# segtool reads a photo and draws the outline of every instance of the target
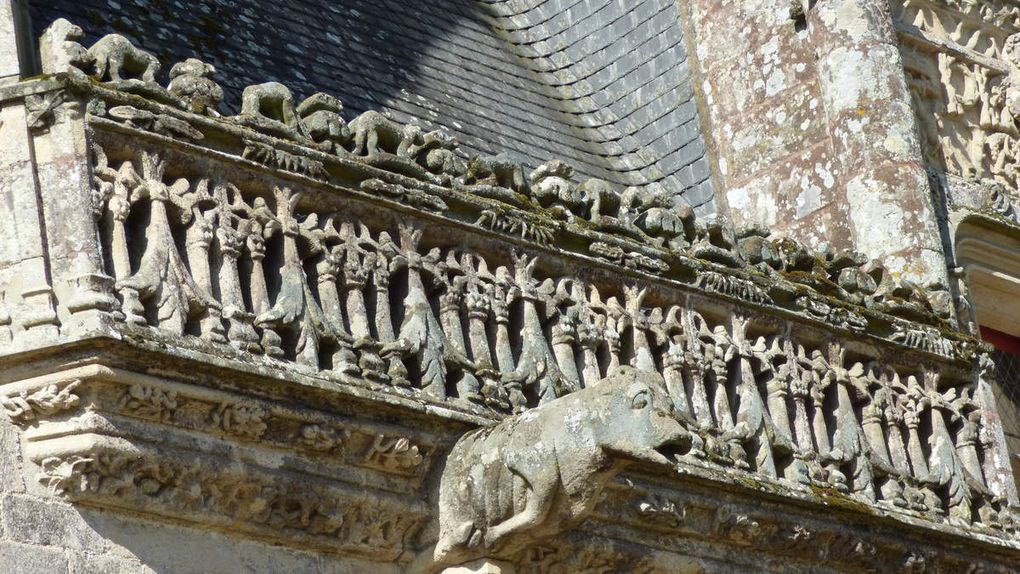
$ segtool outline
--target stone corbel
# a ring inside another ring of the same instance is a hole
[[[513,567],[503,563],[537,542],[558,536],[582,522],[598,503],[604,486],[632,461],[670,465],[668,454],[681,450],[683,444],[690,442],[690,431],[669,414],[673,406],[661,376],[622,365],[616,372],[594,385],[551,401],[490,428],[467,432],[452,449],[441,477],[438,502],[438,539],[412,562],[409,572],[420,574],[514,573]],[[564,432],[562,421],[582,421],[570,432]]]

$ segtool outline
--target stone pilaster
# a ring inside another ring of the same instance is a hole
[[[710,128],[730,217],[738,224],[765,223],[778,235],[792,237],[812,245],[854,249],[884,262],[893,275],[924,283],[946,280],[946,268],[898,45],[887,3],[883,0],[822,0],[806,3],[803,9],[788,1],[696,0],[690,4],[690,25]]]
[[[818,57],[818,75],[823,107],[840,173],[839,184],[845,196],[848,223],[855,247],[869,256],[881,258],[892,272],[913,280],[946,282],[946,262],[933,209],[931,192],[921,150],[911,97],[904,73],[898,42],[887,0],[823,0],[809,13],[811,41]]]

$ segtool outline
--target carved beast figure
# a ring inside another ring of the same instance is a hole
[[[319,92],[305,99],[296,109],[303,132],[314,141],[323,145],[330,151],[335,151],[343,147],[349,142],[351,135],[349,127],[341,115],[344,109],[341,101],[333,96]]]
[[[353,154],[360,155],[374,156],[380,151],[388,152],[403,157],[409,157],[409,149],[421,135],[421,128],[413,123],[403,127],[379,112],[369,110],[363,113],[350,122],[349,127],[353,135],[354,145]]]
[[[292,92],[283,84],[276,82],[267,82],[262,84],[246,86],[242,94],[242,114],[252,117],[260,117],[281,123],[289,127],[297,126],[297,119]]]
[[[83,29],[65,19],[61,18],[54,21],[45,31],[40,40],[40,55],[44,74],[68,72],[80,74],[93,68],[95,59],[78,41],[82,39],[84,35]]]
[[[516,193],[525,193],[527,189],[527,183],[523,168],[504,152],[494,156],[472,158],[464,178],[464,185],[488,185],[510,189]]]
[[[118,34],[109,34],[99,40],[88,49],[89,53],[95,60],[96,77],[101,81],[108,75],[110,81],[119,81],[125,79],[124,75],[132,76],[146,83],[154,83],[156,75],[160,68],[160,63],[156,57],[136,47],[126,38]]]
[[[171,80],[168,86],[169,93],[185,103],[190,111],[201,114],[206,113],[215,116],[219,115],[216,109],[224,96],[223,89],[212,78],[216,68],[211,65],[194,58],[189,58],[183,62],[179,62],[172,67],[169,74]]]
[[[603,488],[628,462],[635,460],[669,463],[664,453],[690,443],[690,434],[675,416],[662,378],[657,374],[624,367],[597,384],[558,399],[487,428],[471,431],[460,439],[448,456],[439,491],[439,539],[433,550],[420,555],[410,571],[429,573],[480,558],[512,554],[528,543],[558,533],[579,523],[596,503]]]

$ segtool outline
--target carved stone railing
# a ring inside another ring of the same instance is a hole
[[[856,253],[816,252],[757,228],[733,230],[722,221],[698,222],[688,208],[615,190],[597,179],[575,184],[570,167],[552,160],[528,176],[507,157],[473,158],[459,156],[454,138],[368,112],[346,124],[339,101],[319,93],[295,106],[289,90],[275,83],[245,89],[243,113],[222,118],[215,108],[223,93],[211,78],[211,68],[193,59],[173,67],[168,89],[153,82],[158,61],[116,36],[106,37],[87,50],[75,42],[81,31],[60,20],[42,38],[46,76],[1,91],[6,106],[25,106],[30,132],[41,135],[84,120],[81,161],[88,183],[71,202],[43,200],[49,221],[68,219],[87,230],[73,246],[50,246],[51,284],[44,301],[10,283],[1,298],[10,309],[51,309],[44,339],[32,337],[35,314],[0,315],[0,335],[13,351],[95,337],[121,340],[138,348],[270,379],[304,378],[325,389],[425,412],[444,413],[459,425],[495,421],[596,383],[624,364],[663,375],[678,418],[692,433],[691,445],[675,453],[678,469],[702,469],[718,481],[758,483],[800,495],[853,500],[892,515],[1000,536],[1015,528],[1010,506],[1016,502],[979,347],[957,329],[953,299],[946,287],[904,284]],[[84,375],[71,372],[0,386],[4,409],[24,426],[56,419],[32,437],[43,482],[58,492],[101,493],[99,505],[132,506],[124,488],[172,492],[165,515],[187,516],[188,473],[151,461],[155,451],[110,438],[81,420],[71,425],[81,441],[68,441],[64,419],[84,407],[196,432],[229,435],[285,451],[297,442],[328,451],[351,432],[355,463],[398,478],[392,490],[416,490],[428,466],[417,446],[388,432],[346,430],[322,412],[298,421],[277,403],[234,405],[186,385],[170,396],[172,372],[138,387],[106,370]],[[393,528],[409,539],[421,521],[421,508],[409,509],[410,522]],[[204,501],[204,511],[252,521],[252,515]],[[214,482],[235,480],[209,462]],[[357,536],[348,534],[345,551],[358,551]],[[270,508],[291,508],[296,502],[277,498]],[[171,406],[195,402],[184,416]],[[448,428],[422,443],[440,443]],[[273,521],[270,510],[252,528]]]

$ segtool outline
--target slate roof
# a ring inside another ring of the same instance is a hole
[[[457,135],[468,151],[489,154],[506,151],[533,169],[548,159],[561,158],[576,167],[580,177],[600,177],[621,186],[660,187],[706,214],[714,211],[708,167],[675,0],[339,0],[321,1],[215,0],[29,0],[30,12],[37,35],[57,17],[66,17],[87,30],[86,45],[106,33],[118,32],[159,57],[166,65],[193,55],[217,66],[217,79],[230,94],[221,111],[235,111],[244,86],[274,80],[287,84],[299,99],[318,91],[334,94],[344,102],[350,118],[367,109],[380,110],[401,123],[416,118],[425,126],[440,125]]]

